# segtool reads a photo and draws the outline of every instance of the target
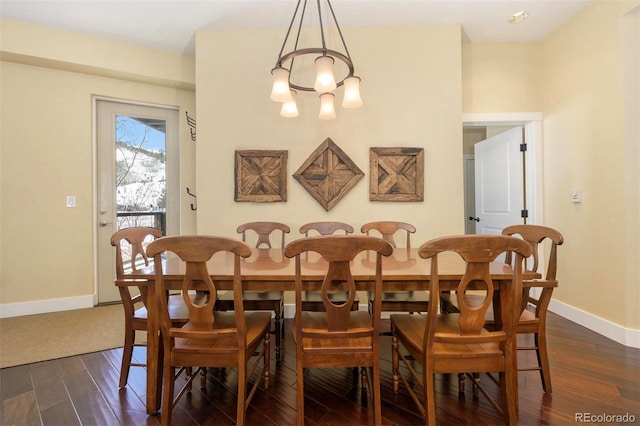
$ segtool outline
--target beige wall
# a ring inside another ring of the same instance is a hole
[[[541,96],[540,49],[538,43],[464,43],[462,48],[463,108],[464,113],[477,113],[538,112],[542,111]]]
[[[91,296],[95,293],[94,270],[94,178],[93,97],[100,96],[180,107],[182,181],[184,186],[193,185],[195,179],[192,167],[195,144],[189,138],[189,131],[183,118],[185,110],[195,114],[195,98],[193,90],[181,90],[174,87],[193,87],[193,64],[190,78],[182,71],[165,71],[173,68],[183,70],[184,58],[100,40],[73,36],[67,33],[2,21],[2,61],[0,65],[1,168],[0,265],[0,303],[6,313],[8,305],[57,299],[62,300]],[[190,196],[182,200],[182,228],[187,231],[195,232],[195,214],[189,210]],[[112,57],[120,77],[130,77],[135,73],[134,81],[113,78],[114,73],[102,72],[94,65],[107,66]],[[74,210],[65,207],[65,195],[77,195],[77,206]],[[132,73],[124,72],[127,58],[138,57]],[[157,73],[158,61],[166,64],[163,76]],[[141,82],[148,72],[150,84]],[[56,310],[56,302],[49,302],[51,309]]]
[[[363,77],[361,89],[364,105],[358,109],[343,110],[337,101],[337,120],[326,122],[317,119],[317,97],[310,94],[298,94],[300,116],[290,120],[279,116],[279,105],[269,100],[272,67],[283,35],[282,31],[263,30],[245,31],[201,31],[196,34],[196,74],[199,141],[196,162],[198,193],[198,232],[234,236],[236,227],[246,221],[274,220],[286,223],[293,229],[288,241],[300,236],[298,229],[306,221],[335,220],[348,222],[358,229],[363,223],[374,220],[398,220],[413,223],[417,228],[415,244],[435,236],[463,232],[462,142],[461,113],[461,31],[459,25],[420,27],[343,29],[358,75]],[[368,201],[369,147],[423,147],[425,151],[425,202],[396,203]],[[366,175],[331,211],[327,212],[291,176],[327,136],[343,149]],[[239,149],[276,149],[289,151],[287,203],[234,203],[234,151]]]
[[[559,271],[562,284],[553,295],[559,301],[630,329],[640,329],[640,301],[638,297],[639,277],[627,275],[627,269],[637,267],[639,243],[637,222],[639,188],[626,192],[625,170],[629,165],[625,158],[624,94],[626,89],[623,79],[620,18],[638,2],[610,2],[596,1],[589,4],[577,15],[542,43],[543,97],[544,112],[545,222],[561,230],[567,240],[561,251]],[[583,189],[583,203],[575,204],[570,202],[569,196],[571,189]],[[638,138],[626,142],[634,145],[637,154]],[[635,77],[636,86],[640,74],[636,64]],[[635,127],[637,132],[638,119],[635,115]]]

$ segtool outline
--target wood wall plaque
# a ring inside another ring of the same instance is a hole
[[[424,148],[370,148],[370,181],[369,200],[374,201],[393,201],[404,202],[423,201],[424,197]]]
[[[365,175],[357,166],[331,139],[327,138],[307,159],[300,167],[293,176],[327,212],[334,207],[356,184]]]
[[[279,150],[243,150],[235,152],[235,202],[285,202],[287,198],[287,166],[288,152]]]

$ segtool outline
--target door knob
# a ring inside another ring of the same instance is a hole
[[[479,217],[475,217],[475,218],[470,216],[468,219],[468,220],[473,221],[479,222],[480,220],[480,218]]]
[[[105,227],[112,224],[112,222],[100,221],[99,224],[100,227]]]

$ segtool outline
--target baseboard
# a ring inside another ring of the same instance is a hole
[[[0,305],[0,318],[5,318],[54,312],[79,309],[90,308],[94,306],[94,299],[93,295],[87,295],[85,296],[42,300]]]
[[[640,330],[629,329],[596,316],[592,314],[569,305],[552,299],[549,306],[549,311],[553,312],[586,328],[602,335],[621,344],[629,347],[640,348]]]

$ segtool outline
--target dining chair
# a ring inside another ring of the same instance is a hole
[[[545,244],[545,240],[550,241],[549,257],[546,266],[545,278],[541,280],[535,280],[535,287],[541,287],[540,295],[536,298],[530,294],[530,287],[524,283],[522,295],[522,310],[517,327],[517,334],[534,334],[534,346],[519,346],[517,350],[535,350],[537,359],[537,367],[519,367],[519,371],[526,371],[539,370],[544,391],[548,394],[552,394],[552,389],[546,337],[546,321],[548,308],[554,287],[558,284],[556,276],[557,266],[557,247],[563,244],[563,237],[561,233],[552,228],[539,225],[530,225],[514,225],[503,229],[502,235],[518,236],[531,245],[532,251],[532,264],[527,268],[538,273],[541,263],[539,257],[538,248],[540,244]],[[506,263],[511,264],[511,256],[507,256]],[[530,304],[534,310],[526,309]],[[494,322],[490,319],[489,326]]]
[[[320,235],[330,235],[334,234],[338,231],[344,231],[345,235],[354,233],[354,228],[350,225],[346,223],[342,222],[332,221],[322,221],[318,222],[312,222],[304,224],[299,228],[299,232],[308,238],[310,231],[314,231]]]
[[[557,264],[557,247],[563,244],[563,237],[560,232],[552,228],[539,225],[521,224],[503,228],[502,235],[516,236],[529,243],[532,249],[532,255],[529,260],[528,269],[534,272],[540,272],[542,263],[539,256],[539,245],[549,244],[549,255],[545,270],[546,274],[544,279],[526,280],[523,283],[521,306],[521,313],[517,327],[517,334],[525,335],[532,334],[534,339],[534,346],[518,346],[518,351],[536,351],[537,366],[518,367],[518,371],[539,371],[544,392],[548,394],[552,394],[552,389],[546,337],[546,322],[548,307],[552,296],[553,290],[559,284],[556,278]],[[491,306],[486,313],[486,329],[494,329],[494,314]],[[535,287],[541,289],[539,296],[535,297],[530,294],[531,284]],[[469,293],[466,297],[472,303],[476,302],[480,297]],[[464,379],[461,375],[459,388],[460,392],[464,392]],[[505,258],[505,264],[511,264],[512,257],[508,252]],[[455,307],[457,302],[453,299],[450,303]]]
[[[162,237],[162,231],[156,228],[148,227],[128,227],[115,232],[111,238],[111,244],[116,250],[115,262],[116,268],[116,281],[123,305],[125,317],[125,327],[123,351],[120,373],[119,387],[122,388],[126,386],[131,365],[142,367],[147,365],[139,362],[132,362],[134,347],[146,347],[144,341],[136,342],[136,331],[146,332],[148,328],[147,320],[148,318],[146,294],[146,287],[144,282],[140,282],[138,286],[122,278],[126,270],[136,271],[149,265],[149,260],[144,248],[153,240]],[[171,308],[171,321],[177,326],[184,324],[188,319],[188,311],[184,302],[179,295],[168,296],[168,304]],[[135,286],[138,290],[138,294],[132,295],[131,290]]]
[[[304,224],[300,227],[299,232],[308,238],[310,232],[314,232],[320,235],[332,235],[339,231],[343,231],[345,235],[351,234],[355,231],[352,226],[346,223],[334,221],[323,221],[319,222],[312,222]],[[306,311],[324,311],[324,304],[319,293],[315,292],[303,292],[302,297],[302,309]],[[341,304],[346,302],[348,298],[348,293],[341,291],[335,291],[327,294],[334,304]],[[357,292],[352,304],[352,310],[359,310],[359,297]]]
[[[206,236],[174,236],[157,239],[147,247],[147,255],[155,258],[155,291],[160,317],[161,350],[163,354],[163,368],[161,425],[170,425],[173,410],[181,397],[189,388],[193,374],[179,391],[175,393],[175,382],[183,367],[208,367],[237,368],[237,407],[236,422],[240,425],[245,424],[246,410],[260,383],[264,381],[264,388],[268,390],[269,382],[270,338],[271,314],[267,312],[245,312],[243,306],[243,289],[240,260],[251,255],[251,248],[245,243],[231,238]],[[188,322],[178,328],[171,322],[167,300],[163,295],[165,286],[161,259],[161,255],[167,252],[175,254],[185,265],[185,275],[181,288],[181,295],[188,309]],[[235,312],[221,312],[214,309],[217,291],[211,276],[215,271],[208,270],[207,263],[217,253],[234,256],[233,292],[236,304]],[[193,297],[195,285],[205,286],[210,298],[197,300]],[[253,385],[249,386],[250,380],[257,371]]]
[[[296,309],[294,321],[293,337],[296,345],[297,401],[297,424],[304,425],[304,369],[311,368],[369,367],[369,373],[363,368],[363,381],[366,381],[374,407],[374,424],[381,424],[380,372],[379,359],[380,297],[378,297],[371,314],[364,311],[352,311],[351,306],[356,290],[355,283],[351,271],[350,263],[359,252],[370,250],[376,253],[376,265],[374,278],[374,293],[379,296],[382,291],[382,256],[390,256],[394,248],[389,243],[377,237],[344,235],[332,235],[303,238],[289,243],[285,249],[285,257],[295,257],[295,299]],[[323,312],[310,312],[302,310],[302,291],[310,291],[309,283],[302,281],[301,253],[315,252],[322,256],[328,263],[320,291],[325,308]],[[346,304],[335,304],[326,295],[336,287],[348,293],[349,298]]]
[[[419,250],[420,257],[430,260],[430,296],[428,313],[419,315],[395,314],[390,316],[392,331],[392,353],[393,389],[397,394],[401,380],[430,426],[436,424],[434,375],[438,373],[454,373],[474,371],[498,372],[502,406],[481,386],[479,380],[474,381],[478,388],[503,415],[507,424],[517,424],[517,368],[515,344],[517,319],[520,313],[520,296],[522,289],[522,260],[531,254],[531,246],[521,239],[499,235],[464,235],[438,238],[424,243]],[[466,264],[465,274],[457,284],[456,294],[459,308],[459,313],[440,313],[439,255],[445,252],[455,252]],[[508,251],[515,253],[510,284],[500,283],[500,326],[493,331],[485,330],[485,315],[494,297],[494,287],[489,265],[498,255]],[[472,288],[485,294],[481,302],[474,305],[468,305],[464,294]],[[422,403],[412,384],[414,380],[424,388]],[[421,365],[422,375],[417,374],[414,363]],[[411,377],[405,377],[405,369]],[[402,361],[403,369],[399,368]]]
[[[383,291],[381,308],[383,312],[426,312],[428,307],[429,294],[425,291]],[[416,232],[416,228],[409,223],[393,221],[378,221],[364,224],[361,228],[361,232],[370,235],[374,231],[391,244],[394,248],[398,247],[394,236],[398,233],[404,231],[406,235],[403,249],[410,250],[411,245],[410,238],[411,234]],[[370,310],[374,302],[373,294],[369,291],[368,304]]]
[[[283,319],[284,307],[284,293],[281,291],[246,291],[244,294],[244,309],[248,311],[259,311],[266,310],[274,312],[275,322],[274,332],[276,339],[275,350],[276,348],[276,360],[281,360],[281,341],[284,330],[284,323]],[[271,234],[279,231],[281,234],[281,241],[280,246],[284,251],[285,241],[285,233],[290,233],[290,228],[285,223],[268,222],[250,222],[242,224],[236,229],[237,233],[241,234],[243,243],[247,241],[247,231],[252,231],[257,234],[256,249],[265,246],[270,249],[272,245],[270,238]],[[233,292],[226,292],[220,295],[216,303],[216,309],[222,311],[227,311],[234,310],[235,305]]]

